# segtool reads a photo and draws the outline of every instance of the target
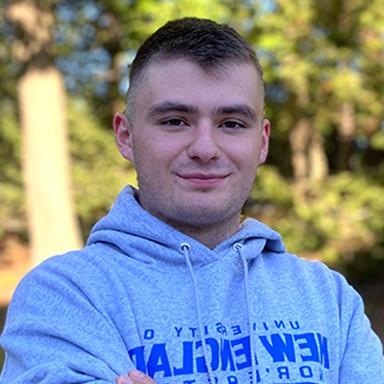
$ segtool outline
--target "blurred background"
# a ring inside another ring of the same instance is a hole
[[[342,272],[365,298],[367,312],[377,333],[384,339],[384,8],[381,0],[182,0],[178,1],[164,0],[15,0],[1,1],[0,21],[0,331],[12,292],[23,275],[35,265],[51,255],[81,247],[92,225],[106,213],[118,192],[128,183],[135,184],[135,173],[129,163],[121,159],[115,146],[111,124],[113,113],[124,109],[128,67],[141,41],[169,19],[187,16],[206,17],[232,25],[250,41],[256,50],[264,68],[267,86],[266,115],[272,122],[271,148],[268,163],[260,169],[252,194],[245,208],[245,214],[261,219],[281,233],[289,250],[305,258],[317,259]]]

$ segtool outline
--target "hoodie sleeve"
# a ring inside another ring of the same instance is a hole
[[[342,344],[345,348],[341,352],[342,359],[340,369],[340,378],[339,383],[345,383],[358,384],[362,383],[379,384],[384,383],[384,365],[383,346],[377,335],[373,331],[369,320],[365,314],[363,301],[359,294],[347,283],[343,277],[339,277],[343,286],[341,293],[341,310],[340,317],[342,325],[344,342]]]
[[[72,266],[77,269],[69,273],[57,263],[52,263],[48,261],[27,275],[18,286],[8,310],[5,328],[0,340],[6,354],[3,371],[0,377],[0,383],[27,384],[42,383],[40,384],[113,383],[117,376],[133,368],[133,364],[129,361],[125,346],[113,323],[102,311],[99,299],[85,288],[101,279],[97,275],[83,284],[82,276],[90,275],[89,270],[86,274],[82,265]]]

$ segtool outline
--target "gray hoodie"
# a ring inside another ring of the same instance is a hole
[[[238,384],[251,383],[276,384],[355,383],[384,384],[384,362],[381,344],[364,313],[362,300],[343,277],[319,262],[305,261],[286,252],[279,235],[263,224],[253,219],[246,219],[237,233],[212,250],[149,214],[136,202],[134,189],[127,187],[122,191],[109,214],[95,225],[84,249],[49,259],[26,276],[18,287],[10,306],[1,342],[6,352],[6,361],[0,382],[16,384],[113,383],[116,377],[136,367],[154,378],[157,383],[193,384],[198,383]]]

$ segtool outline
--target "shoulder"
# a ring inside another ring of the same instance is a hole
[[[288,252],[277,253],[269,252],[264,254],[263,258],[265,265],[279,273],[291,275],[295,274],[299,277],[304,277],[308,276],[316,280],[325,281],[331,280],[334,281],[345,281],[345,278],[338,272],[334,270],[321,261],[303,258]]]
[[[89,300],[94,296],[102,299],[103,286],[107,285],[101,265],[100,256],[90,251],[89,246],[81,250],[68,252],[64,254],[51,257],[40,264],[27,273],[17,286],[10,306],[37,305],[42,302],[49,306],[50,302],[53,306],[56,301],[70,300],[75,302],[85,297]]]
[[[94,254],[87,248],[50,258],[36,267],[23,278],[15,292],[8,309],[6,321],[0,342],[7,353],[7,367],[4,371],[8,378],[20,376],[19,382],[40,382],[41,377],[45,377],[47,381],[56,383],[61,378],[67,382],[78,382],[86,376],[90,379],[95,376],[106,378],[102,382],[111,382],[119,371],[128,369],[124,346],[112,318],[120,313],[109,310],[113,304],[108,291],[108,275],[104,276],[103,270],[100,266],[99,256]],[[58,380],[57,369],[61,370]]]
[[[286,253],[270,253],[263,257],[263,262],[265,267],[274,278],[282,283],[279,283],[287,289],[291,289],[299,292],[304,296],[313,297],[326,303],[335,303],[339,308],[343,307],[343,311],[346,308],[353,309],[353,307],[362,305],[362,300],[360,296],[343,275],[339,272],[331,268],[321,261],[304,259],[292,254]]]

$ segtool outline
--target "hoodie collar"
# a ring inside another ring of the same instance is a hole
[[[281,253],[285,250],[279,234],[257,220],[247,218],[242,224],[240,230],[212,250],[152,215],[141,207],[135,196],[136,191],[133,187],[127,186],[121,192],[112,207],[109,213],[94,226],[88,239],[87,245],[103,243],[121,251],[131,257],[140,260],[145,263],[164,263],[174,265],[185,264],[184,256],[180,251],[181,244],[189,243],[191,263],[196,267],[208,264],[217,260],[237,243],[241,243],[244,247],[244,254],[247,259],[255,258],[262,252],[268,251]]]

